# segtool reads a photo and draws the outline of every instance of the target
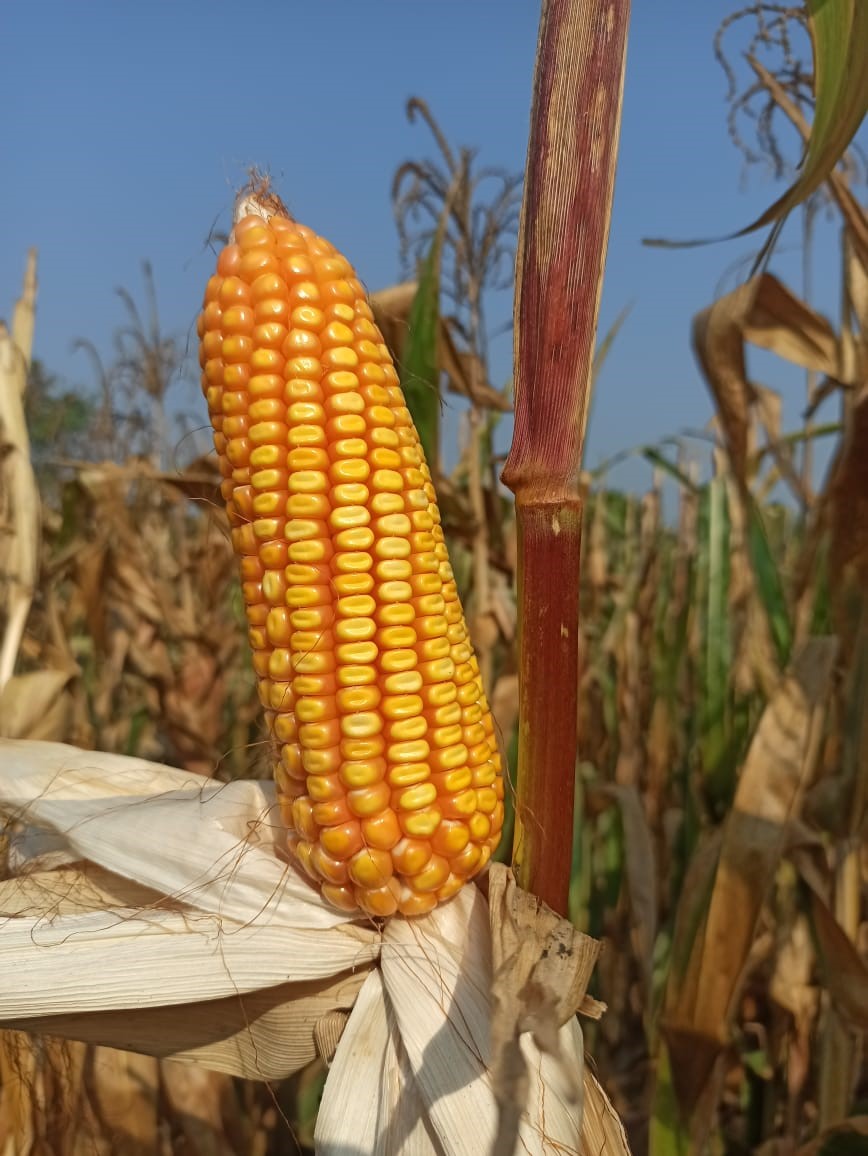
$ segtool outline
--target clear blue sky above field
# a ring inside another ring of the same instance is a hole
[[[390,198],[391,175],[402,160],[434,153],[426,127],[406,122],[405,102],[412,94],[426,99],[451,143],[478,146],[483,162],[519,171],[524,165],[539,5],[531,0],[439,0],[435,3],[337,0],[118,2],[114,0],[2,0],[4,63],[0,76],[3,176],[0,186],[0,316],[7,315],[17,294],[26,248],[38,246],[40,289],[36,352],[49,368],[71,382],[91,383],[91,367],[72,342],[86,336],[110,358],[112,332],[125,316],[113,289],[124,285],[141,299],[141,260],[153,262],[163,325],[185,339],[191,332],[204,284],[214,262],[205,242],[214,221],[226,225],[235,190],[252,164],[269,169],[293,212],[344,249],[372,290],[396,282],[400,273]],[[621,155],[600,332],[630,303],[633,309],[599,380],[586,457],[591,466],[619,450],[706,423],[712,409],[689,348],[689,319],[715,296],[727,271],[756,248],[752,240],[677,252],[642,247],[643,236],[696,237],[727,233],[754,218],[783,188],[755,169],[744,183],[742,159],[726,135],[725,79],[712,54],[712,33],[733,4],[705,0],[635,0],[629,51]],[[816,298],[831,311],[838,309],[833,245],[816,259]],[[774,266],[799,288],[798,226],[790,228]],[[191,363],[189,380],[174,389],[174,406],[205,416]],[[498,385],[510,376],[509,336],[494,343],[493,377]],[[795,423],[804,395],[798,375],[787,374],[786,417]],[[620,480],[640,485],[648,470],[630,466]],[[508,316],[509,302],[503,297],[490,309],[494,321]]]

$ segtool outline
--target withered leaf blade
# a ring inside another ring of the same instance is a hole
[[[841,372],[839,342],[831,323],[796,296],[772,274],[764,273],[757,278],[758,283],[751,309],[744,320],[744,339],[775,354],[796,365],[832,377],[840,378]]]
[[[47,669],[14,676],[0,691],[0,734],[3,738],[55,741],[66,739],[72,714],[73,703],[68,688],[74,672]]]
[[[748,437],[755,392],[747,377],[745,344],[753,343],[799,366],[839,379],[842,372],[839,344],[830,323],[796,297],[771,274],[763,273],[720,298],[694,318],[692,334],[694,349],[717,406],[734,469],[740,478],[744,478],[748,452]]]
[[[186,1144],[186,1150],[200,1156],[234,1156],[236,1149],[225,1135],[221,1098],[231,1091],[225,1078],[193,1065],[176,1063],[169,1060],[160,1065],[161,1087],[174,1119],[178,1121]]]
[[[92,1069],[90,1081],[96,1108],[111,1139],[111,1147],[121,1156],[132,1156],[132,1152],[156,1148],[158,1141],[160,1077],[159,1066],[154,1059],[142,1055],[122,1054],[98,1047],[94,1049],[89,1059]]]
[[[686,1116],[695,1111],[711,1078],[717,1060],[729,1042],[729,1032],[762,904],[787,844],[788,822],[798,816],[801,798],[816,762],[837,648],[835,639],[808,639],[795,656],[788,671],[763,712],[742,770],[732,810],[725,824],[719,859],[709,901],[701,907],[705,912],[697,927],[683,927],[674,948],[675,964],[666,999],[663,1026],[669,1048],[676,1091]],[[686,965],[678,966],[679,956],[686,957]]]
[[[868,1031],[868,970],[852,941],[848,937],[817,888],[811,874],[806,872],[802,874],[808,886],[810,897],[810,914],[823,977],[832,1000],[839,1011],[860,1031]]]
[[[467,350],[458,350],[453,337],[453,328],[447,317],[441,320],[438,344],[438,357],[447,376],[448,389],[453,392],[466,397],[479,406],[501,412],[510,412],[512,407],[505,393],[497,390],[488,382],[481,359]]]

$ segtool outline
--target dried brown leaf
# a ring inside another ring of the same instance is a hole
[[[88,1049],[83,1045],[47,1040],[36,1043],[23,1032],[0,1032],[0,1145],[5,1156],[77,1156],[86,1152],[93,1156],[113,1156],[114,1151],[104,1125],[96,1116],[88,1098],[85,1080],[88,1069]]]
[[[868,1031],[868,969],[851,940],[833,914],[819,890],[812,873],[802,872],[809,888],[811,917],[824,983],[838,1011],[856,1027],[862,1031]]]
[[[51,741],[64,741],[68,736],[73,703],[69,688],[73,673],[56,670],[42,670],[19,675],[11,679],[0,692],[0,736],[6,738]]]
[[[447,377],[448,388],[453,392],[466,397],[479,407],[501,412],[510,412],[512,407],[505,393],[495,389],[487,380],[482,359],[468,351],[461,351],[456,346],[448,319],[442,319],[438,342],[438,358]]]
[[[786,931],[786,938],[777,952],[769,988],[770,995],[798,1021],[809,1022],[816,1014],[818,999],[817,987],[811,982],[815,957],[811,943],[808,925],[804,917],[798,917]]]
[[[745,480],[751,411],[756,399],[754,388],[747,379],[745,345],[751,343],[775,353],[796,365],[839,379],[842,369],[839,343],[830,323],[794,296],[772,275],[764,273],[720,298],[693,319],[693,342],[695,351],[716,403],[734,468],[740,479]]]
[[[184,1151],[191,1156],[234,1156],[235,1150],[225,1138],[221,1107],[221,1100],[232,1092],[228,1076],[193,1065],[164,1060],[160,1066],[162,1088],[173,1118],[178,1121],[186,1144]]]
[[[12,676],[37,581],[41,517],[40,500],[30,458],[30,444],[24,413],[24,396],[32,352],[36,295],[36,252],[32,249],[28,255],[22,295],[15,307],[12,333],[0,321],[0,524],[4,531],[0,536],[0,613],[3,619],[3,631],[0,640],[0,690]]]
[[[96,1108],[111,1142],[111,1151],[119,1156],[139,1156],[143,1151],[156,1149],[158,1138],[159,1067],[156,1060],[150,1057],[120,1052],[98,1046],[92,1053],[91,1086]]]
[[[759,275],[751,307],[742,320],[744,340],[769,351],[800,367],[841,379],[840,350],[838,339],[830,322],[793,294],[774,275],[766,274]]]
[[[84,618],[91,636],[100,650],[105,649],[105,637],[107,613],[107,602],[105,596],[105,582],[106,566],[109,552],[107,544],[101,543],[90,549],[80,551],[74,560],[75,585],[74,596],[77,604],[76,609]]]
[[[600,788],[600,793],[609,795],[616,800],[620,810],[624,839],[628,896],[632,920],[632,932],[636,955],[642,971],[646,997],[650,1000],[652,993],[653,952],[656,934],[658,902],[657,885],[658,875],[651,832],[639,792],[635,785],[604,784]]]
[[[816,764],[837,646],[833,639],[811,639],[797,652],[783,681],[763,712],[741,773],[732,811],[726,821],[713,889],[695,938],[690,924],[680,930],[690,944],[676,943],[676,955],[689,951],[686,967],[675,966],[667,994],[664,1022],[676,1090],[685,1112],[693,1113],[709,1083],[716,1062],[729,1042],[730,1027],[764,899],[787,843],[787,824],[798,815],[802,795]]]

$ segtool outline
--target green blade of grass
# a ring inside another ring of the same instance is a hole
[[[806,0],[813,47],[814,65],[815,113],[808,146],[797,181],[742,234],[759,229],[780,219],[815,192],[828,177],[843,155],[868,111],[868,7],[863,0]]]
[[[668,1050],[665,1045],[661,1045],[657,1069],[657,1078],[649,1132],[649,1148],[650,1156],[686,1156],[690,1149],[689,1137],[680,1120],[678,1106],[672,1079]]]
[[[797,179],[784,194],[747,227],[724,237],[685,241],[674,241],[658,238],[645,238],[643,243],[650,246],[669,248],[688,248],[744,236],[770,225],[774,227],[757,263],[761,263],[769,252],[787,215],[811,196],[832,175],[868,112],[868,4],[863,0],[805,0],[813,50],[815,110],[807,146]]]
[[[755,502],[751,501],[749,505],[748,538],[748,547],[757,590],[767,617],[778,660],[782,669],[786,666],[792,645],[793,631],[782,581],[766,534],[761,513]]]
[[[438,232],[424,261],[417,291],[409,315],[407,339],[400,365],[401,385],[431,471],[436,472],[439,460],[439,437],[440,403],[437,346],[439,319],[440,239]]]
[[[703,765],[706,775],[714,774],[724,757],[727,749],[727,710],[729,683],[728,556],[729,523],[724,478],[714,478],[707,489],[706,548],[702,553],[705,566],[705,620],[703,678],[704,721],[702,741]]]

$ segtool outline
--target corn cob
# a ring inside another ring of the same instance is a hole
[[[234,548],[240,559],[243,591],[259,694],[276,751],[275,779],[290,850],[332,906],[379,917],[422,914],[452,895],[487,863],[499,839],[503,818],[503,784],[496,738],[447,555],[432,479],[394,367],[353,268],[326,240],[291,220],[276,197],[259,193],[240,201],[234,231],[208,283],[198,327],[203,388],[211,417]]]

